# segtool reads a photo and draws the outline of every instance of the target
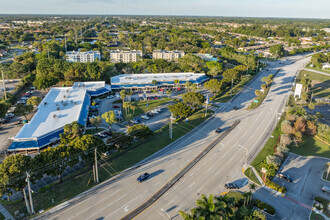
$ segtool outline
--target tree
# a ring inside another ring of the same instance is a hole
[[[259,90],[255,90],[255,95],[257,96],[259,96],[263,93]]]
[[[185,117],[185,118],[189,116],[191,113],[191,108],[183,103],[181,102],[179,102],[173,105],[169,105],[168,108],[171,113],[173,113],[174,118],[175,117],[179,116],[180,117]]]
[[[308,92],[309,88],[311,84],[311,80],[305,77],[302,79],[301,78],[301,82],[305,91]]]
[[[93,117],[89,119],[90,123],[95,127],[96,127],[96,131],[97,130],[99,126],[100,126],[102,122],[102,118],[99,116],[95,116],[97,117]]]
[[[107,123],[109,124],[109,128],[111,128],[111,125],[116,122],[116,117],[114,111],[110,111],[108,112],[104,112],[106,113],[102,114],[102,117],[106,122]]]
[[[228,82],[232,81],[236,81],[234,80],[238,79],[238,75],[239,75],[238,71],[234,69],[226,69],[228,70],[224,71],[223,76],[224,81]]]
[[[277,169],[281,163],[281,160],[277,157],[273,155],[268,155],[266,158],[266,162],[271,165],[275,166]]]
[[[133,140],[133,137],[130,136],[125,134],[126,133],[117,132],[113,132],[111,138],[107,139],[107,143],[110,147],[114,147],[118,150],[121,150],[131,144]]]
[[[123,106],[122,106],[125,110],[126,115],[125,113],[126,117],[128,113],[127,111],[129,107],[130,109],[131,102],[123,102]]]
[[[31,161],[31,157],[18,154],[16,155],[11,155],[6,158],[0,165],[0,191],[1,195],[8,192],[10,189],[14,189],[18,191],[22,190],[26,185],[26,181],[25,180],[26,176],[26,172],[30,169]]]
[[[237,65],[239,66],[235,66],[234,69],[236,70],[241,74],[247,71],[247,67],[244,65]]]
[[[79,124],[77,121],[75,121],[69,124],[66,124],[64,127],[64,131],[61,135],[60,133],[61,144],[67,144],[69,143],[77,137],[81,136],[83,132],[84,128],[84,126]]]
[[[303,117],[299,117],[294,124],[294,131],[304,133],[306,130],[306,122],[304,118]]]
[[[202,105],[205,101],[206,100],[204,96],[200,93],[194,92],[189,92],[185,93],[182,97],[184,103],[190,106],[196,108],[194,107],[198,106]]]
[[[213,201],[213,196],[211,193],[208,198],[203,194],[202,193],[202,198],[197,200],[196,203],[196,212],[197,216],[203,217],[205,219],[219,219],[222,217],[218,211]]]
[[[133,112],[133,116],[134,114],[135,109],[136,111],[137,105],[135,103],[131,103],[129,107]]]
[[[127,133],[131,136],[138,139],[144,139],[152,135],[153,133],[148,126],[140,124],[136,124],[136,125],[131,126],[127,129]]]
[[[317,127],[313,121],[308,121],[307,124],[307,134],[313,136],[317,134]]]
[[[212,76],[213,77],[217,76],[220,72],[220,69],[216,67],[212,67],[207,73],[207,74]]]
[[[123,101],[125,101],[127,95],[127,91],[124,89],[120,91],[120,96]]]
[[[257,186],[255,183],[251,183],[250,185],[249,183],[249,188],[251,192],[252,190],[252,192],[256,190]]]
[[[291,144],[292,142],[292,141],[289,135],[285,134],[282,134],[280,138],[280,143],[283,145],[287,146]]]
[[[190,90],[192,85],[194,84],[189,81],[186,81],[185,84],[185,88],[188,90]]]
[[[277,45],[275,45],[271,46],[269,50],[271,54],[277,58],[279,57],[283,57],[284,55],[284,51],[285,53],[283,45],[279,44]]]
[[[204,88],[207,89],[214,94],[219,93],[221,90],[221,84],[222,86],[221,82],[220,82],[216,79],[212,79],[210,80],[206,82],[205,81]]]
[[[27,101],[27,105],[33,105],[31,106],[39,105],[39,103],[43,100],[41,98],[36,96],[34,96],[30,97]]]
[[[292,134],[293,130],[293,126],[292,128],[290,121],[286,120],[284,120],[281,124],[281,132],[285,134]]]
[[[157,80],[152,80],[151,84],[152,83],[155,87],[158,83],[158,81]]]
[[[9,108],[9,107],[6,103],[2,102],[0,102],[0,118],[3,118],[6,114]]]
[[[27,115],[31,113],[33,110],[33,106],[31,105],[18,104],[15,109],[14,114],[17,116],[22,116],[27,120],[28,120],[27,117]]]
[[[262,84],[261,87],[261,89],[266,90],[267,86],[266,84]]]
[[[180,82],[180,80],[176,79],[175,78],[174,83],[176,86],[177,88]]]
[[[308,108],[312,110],[316,108],[315,107],[314,102],[313,104],[312,102],[308,104]]]

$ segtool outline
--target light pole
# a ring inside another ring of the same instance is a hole
[[[171,220],[171,218],[169,214],[168,215],[167,211],[162,208],[161,207],[161,211],[165,212],[169,220]]]

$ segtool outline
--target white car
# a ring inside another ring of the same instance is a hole
[[[143,115],[143,116],[140,117],[147,120],[150,119],[147,115]]]
[[[159,114],[161,112],[156,109],[153,110],[151,112],[155,114]]]

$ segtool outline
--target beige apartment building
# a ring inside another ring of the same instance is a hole
[[[122,63],[136,62],[140,60],[143,55],[141,50],[132,50],[128,51],[118,50],[112,50],[114,51],[110,51],[110,59],[111,63],[115,63],[124,62]]]
[[[153,59],[164,59],[169,61],[173,61],[178,59],[184,56],[185,54],[185,52],[183,51],[173,50],[175,51],[156,50],[154,51],[153,52]]]

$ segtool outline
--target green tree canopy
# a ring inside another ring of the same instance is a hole
[[[140,124],[136,124],[136,125],[131,126],[127,129],[127,133],[133,137],[139,139],[144,139],[152,135],[153,133],[148,126]]]
[[[102,117],[106,122],[107,123],[109,124],[109,127],[111,127],[111,125],[117,121],[116,118],[114,111],[107,111],[109,112],[104,112],[106,113],[102,114]]]
[[[31,105],[18,104],[15,109],[14,114],[17,116],[23,116],[27,121],[27,115],[33,111],[33,106]]]
[[[168,108],[171,113],[173,113],[173,116],[176,117],[183,117],[187,118],[192,112],[191,108],[183,103],[181,102],[179,102],[173,105],[169,105]]]
[[[41,98],[36,96],[34,96],[30,97],[27,101],[27,104],[30,105],[34,106],[35,105],[39,105],[39,103],[43,100]]]
[[[214,94],[219,93],[221,90],[221,84],[222,86],[221,82],[216,79],[212,79],[208,81],[204,84],[204,88],[208,89],[208,90]]]
[[[102,118],[99,116],[95,116],[97,117],[93,117],[89,119],[90,123],[95,127],[96,127],[96,129],[100,126],[102,122]]]
[[[186,93],[182,96],[182,98],[184,103],[190,106],[196,108],[194,107],[199,106],[201,105],[205,102],[205,98],[201,93],[195,92],[188,92]]]

